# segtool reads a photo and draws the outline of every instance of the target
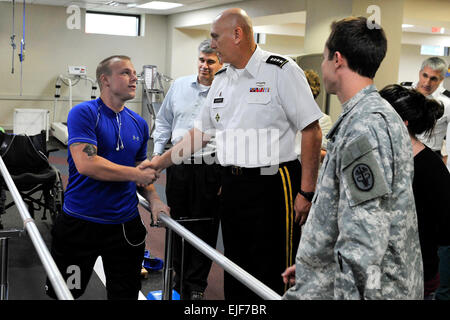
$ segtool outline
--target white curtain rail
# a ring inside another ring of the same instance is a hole
[[[227,258],[221,253],[214,249],[180,224],[162,212],[159,216],[159,218],[166,228],[169,228],[175,232],[187,241],[206,256],[220,266],[226,271],[264,300],[280,300],[281,296],[254,277],[236,264]],[[139,203],[147,210],[151,212],[148,201],[139,194],[138,194]]]
[[[27,231],[33,244],[46,271],[48,277],[53,287],[57,297],[61,300],[73,300],[73,297],[53,259],[34,222],[34,220],[30,215],[28,210],[21,196],[10,175],[2,158],[0,156],[0,170],[4,180],[10,192],[18,210],[23,221],[24,227]]]

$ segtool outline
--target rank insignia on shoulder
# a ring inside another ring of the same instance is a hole
[[[288,59],[285,58],[280,56],[271,55],[266,61],[266,63],[273,64],[281,68],[288,62]]]
[[[224,68],[215,73],[215,77],[216,76],[226,71],[227,69],[227,67]]]
[[[448,90],[446,90],[441,93],[449,98],[450,98],[450,91]]]

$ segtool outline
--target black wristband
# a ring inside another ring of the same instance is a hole
[[[305,192],[300,189],[299,192],[300,194],[310,202],[312,202],[312,200],[314,196],[315,193],[313,192]]]

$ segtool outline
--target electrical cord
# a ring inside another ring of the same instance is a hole
[[[137,247],[143,244],[144,244],[145,240],[146,240],[146,236],[145,236],[143,241],[137,244],[132,244],[128,239],[126,235],[124,224],[123,222],[122,224],[122,228],[124,237],[126,241],[130,246]],[[143,224],[144,224],[142,220],[141,218],[142,225]],[[147,233],[146,234],[147,236]]]

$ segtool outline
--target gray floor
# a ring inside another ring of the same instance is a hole
[[[46,273],[44,268],[33,244],[28,234],[25,232],[19,237],[13,237],[8,240],[8,284],[9,289],[8,292],[9,300],[51,300],[45,293],[45,289]],[[99,278],[94,273],[85,294],[80,300],[101,300],[106,299],[106,291]],[[4,230],[15,229],[23,229],[23,222],[17,209],[14,205],[5,212],[1,217]],[[42,211],[36,211],[35,216],[35,223],[42,237],[48,248],[50,248],[51,237],[50,232],[51,225],[50,220],[42,220]],[[7,191],[7,204],[12,200],[10,195]]]

